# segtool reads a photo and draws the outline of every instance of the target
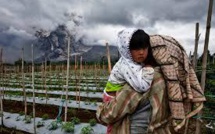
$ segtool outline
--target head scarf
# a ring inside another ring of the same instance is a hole
[[[153,72],[154,72],[153,68],[149,67],[147,68],[143,68],[143,63],[142,65],[137,63],[133,61],[129,48],[131,38],[134,32],[135,32],[139,29],[132,28],[128,28],[121,31],[118,34],[117,44],[120,55],[121,53],[121,57],[119,60],[115,65],[112,70],[108,81],[114,84],[120,84],[122,85],[126,83],[126,82],[132,86],[136,91],[141,92],[146,92],[149,88],[151,84],[153,77]]]

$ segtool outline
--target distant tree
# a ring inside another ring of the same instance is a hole
[[[14,62],[14,65],[18,66],[16,65],[21,66],[22,64],[22,59],[20,57],[18,60]],[[24,65],[26,65],[26,61],[24,61]]]
[[[213,55],[211,55],[209,49],[207,52],[208,55],[207,56],[208,63],[211,63],[213,60]],[[198,63],[200,63],[201,65],[202,61],[203,53],[198,59]]]

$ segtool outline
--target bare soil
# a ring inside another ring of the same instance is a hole
[[[80,119],[80,122],[89,122],[89,120],[93,118],[96,119],[96,111],[91,110],[87,110],[75,108],[68,108],[68,112],[67,117],[68,121],[70,121],[72,117],[76,117]],[[40,117],[42,118],[44,114],[48,114],[49,118],[50,119],[54,119],[57,117],[59,110],[59,106],[51,105],[39,104],[35,104],[36,117]],[[5,112],[18,113],[24,113],[24,103],[20,101],[4,100],[3,101],[4,110]],[[28,103],[27,108],[27,113],[28,115],[32,115],[33,109],[32,103]],[[64,107],[63,107],[61,115],[61,119],[64,120]]]
[[[68,112],[67,117],[68,121],[71,121],[72,117],[76,117],[80,119],[80,122],[84,123],[88,123],[90,119],[96,119],[98,123],[98,121],[96,118],[96,111],[91,110],[87,110],[75,108],[68,108]],[[35,105],[36,113],[36,117],[40,117],[42,118],[44,114],[48,114],[50,120],[51,119],[56,119],[57,116],[59,111],[59,107],[54,105],[36,104]],[[20,101],[4,100],[3,101],[4,111],[7,112],[14,113],[18,113],[23,114],[24,112],[24,103]],[[0,131],[0,133],[5,134],[29,134],[29,133],[8,128],[1,126]],[[33,109],[33,105],[32,103],[28,103],[27,108],[27,115],[32,115]],[[64,118],[64,107],[63,107],[61,115],[61,119],[63,122]]]
[[[89,120],[94,118],[95,119],[99,122],[96,117],[96,111],[91,110],[87,110],[74,108],[68,108],[68,116],[67,118],[70,122],[72,117],[76,117],[80,119],[80,122],[87,123],[89,122]],[[59,106],[51,105],[40,104],[36,104],[35,106],[36,110],[36,117],[40,117],[42,118],[44,114],[48,114],[49,118],[50,119],[54,119],[57,117],[59,110]],[[17,113],[24,113],[24,104],[23,102],[8,100],[3,100],[4,111],[6,112]],[[201,127],[202,134],[213,134],[214,130],[209,129],[204,126],[210,122],[211,121],[206,120],[202,120]],[[189,122],[189,125],[188,134],[195,134],[196,124],[196,119],[191,118]],[[4,128],[3,130],[5,129],[6,130],[1,132],[3,132],[3,134],[29,134],[24,132],[19,131],[19,132],[13,130]],[[32,115],[32,109],[33,111],[32,104],[33,103],[28,103],[28,109],[27,113],[28,115]],[[173,133],[176,134],[183,134],[185,128],[183,128],[177,133]],[[64,120],[64,107],[62,110],[61,119]]]

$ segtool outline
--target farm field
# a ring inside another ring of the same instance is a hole
[[[85,134],[103,134],[106,132],[106,128],[105,124],[100,124],[95,115],[98,105],[102,103],[102,98],[103,90],[107,81],[108,75],[107,67],[103,67],[92,65],[93,66],[83,67],[82,70],[71,67],[67,86],[66,81],[66,71],[65,67],[52,66],[52,67],[46,69],[41,66],[36,66],[34,76],[34,80],[32,84],[32,76],[31,69],[26,69],[23,74],[18,66],[1,73],[1,80],[0,84],[2,99],[3,118],[0,117],[2,127],[1,131],[5,133],[12,133],[12,131],[22,131],[19,133],[34,133],[34,124],[36,128],[36,133],[43,134],[62,134],[66,133]],[[201,127],[204,134],[212,133],[214,132],[213,125],[215,117],[214,104],[215,104],[214,97],[214,88],[215,86],[214,71],[208,71],[207,76],[207,83],[206,87],[207,91],[205,92],[207,100],[203,109],[203,114],[199,121],[203,122]],[[189,133],[195,133],[195,121],[198,116],[195,116],[190,120]],[[33,118],[33,105],[35,102],[35,118]],[[65,119],[65,107],[67,107],[66,122]],[[200,71],[197,74],[199,78]]]
[[[214,0],[198,0],[170,0],[164,1],[142,0],[71,0],[0,0],[0,123],[0,134],[105,134],[110,131],[115,134],[133,133],[133,130],[140,134],[146,132],[152,134],[158,133],[185,134],[215,134],[215,8]],[[112,94],[119,95],[114,98],[108,91],[114,91],[122,90]],[[113,124],[114,131],[110,130],[106,123]],[[108,94],[104,91],[106,87]]]
[[[108,77],[107,69],[102,69],[94,65],[85,70],[75,70],[71,68],[70,70],[68,85],[66,85],[66,70],[55,70],[56,66],[48,69],[41,68],[41,70],[35,71],[34,78],[34,82],[32,85],[32,75],[30,71],[26,71],[22,74],[19,69],[12,69],[5,72],[1,74],[1,81],[0,86],[2,95],[3,111],[4,109],[3,117],[3,121],[1,118],[1,124],[8,128],[12,128],[15,130],[20,130],[26,133],[34,133],[34,125],[35,123],[37,133],[46,134],[50,133],[54,134],[67,133],[81,133],[85,134],[89,133],[96,133],[101,134],[106,132],[106,127],[104,124],[100,124],[96,118],[96,110],[98,105],[101,104],[103,91],[105,85]],[[35,103],[35,118],[33,118],[33,103]],[[65,120],[65,106],[67,108],[66,123]]]

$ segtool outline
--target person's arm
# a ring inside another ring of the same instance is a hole
[[[122,73],[118,70],[120,70],[120,60],[113,66],[113,70],[112,68],[107,84],[106,82],[106,86],[104,90],[108,93],[109,92],[115,92],[120,90],[126,82],[123,76],[122,77]]]
[[[133,90],[132,89],[131,87],[126,84],[121,91],[118,92],[115,98],[114,98],[109,102],[101,104],[98,108],[97,111],[96,115],[98,119],[99,120],[105,123],[110,124],[111,124],[123,118],[126,114],[130,114],[134,112],[139,103],[142,98],[143,95]]]
[[[150,88],[154,77],[154,71],[153,67],[146,65],[142,68],[142,78],[143,84],[145,82],[147,86],[145,86],[149,88],[148,89]]]
[[[124,73],[122,73],[124,78],[125,78],[125,81],[130,84],[133,89],[140,93],[144,93],[148,91],[151,85],[152,79],[153,81],[154,71],[152,67],[143,67],[143,68],[136,70],[132,69],[128,69],[124,68],[124,70],[120,70]]]

